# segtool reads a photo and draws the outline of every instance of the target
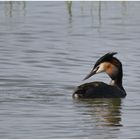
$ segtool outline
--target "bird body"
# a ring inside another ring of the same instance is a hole
[[[126,93],[122,85],[122,80],[123,74],[122,65],[120,61],[116,58],[112,56],[116,54],[116,52],[111,52],[113,53],[108,53],[101,57],[95,64],[92,70],[84,79],[85,80],[92,76],[92,75],[103,72],[107,73],[111,79],[111,83],[109,84],[105,84],[107,83],[97,81],[89,83],[86,83],[81,85],[77,87],[73,95],[74,98],[122,98],[126,96]]]
[[[86,83],[77,87],[77,88],[73,95],[74,98],[122,98],[126,96],[126,93],[122,90],[116,86],[105,84],[107,83],[97,81],[96,82]]]

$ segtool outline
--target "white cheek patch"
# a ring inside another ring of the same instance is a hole
[[[106,62],[102,63],[99,65],[98,71],[97,69],[96,74],[98,73],[105,72],[111,77],[115,77],[116,76],[118,72],[118,68],[114,65],[110,63]],[[110,68],[108,68],[108,65],[110,65]],[[110,70],[111,68],[111,72]]]
[[[105,72],[105,67],[104,63],[101,63],[99,66],[98,70],[95,72],[98,73]]]

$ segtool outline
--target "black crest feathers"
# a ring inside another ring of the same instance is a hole
[[[106,54],[100,58],[99,58],[94,66],[94,68],[98,66],[99,64],[103,62],[108,61],[112,58],[113,58],[114,55],[118,53],[116,52],[110,52]]]

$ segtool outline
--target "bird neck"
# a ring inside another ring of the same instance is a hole
[[[111,80],[110,85],[116,86],[125,91],[122,84],[123,73],[122,72],[122,66],[121,69],[119,71],[118,75],[114,78]]]
[[[110,85],[115,86],[116,86],[122,90],[125,91],[122,84],[122,78],[120,79],[111,80]]]
[[[115,80],[111,80],[110,85],[121,87],[122,85],[122,81],[118,81],[117,79]]]

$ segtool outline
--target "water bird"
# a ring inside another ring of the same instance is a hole
[[[107,73],[111,79],[110,85],[103,82],[97,81],[83,84],[77,87],[73,94],[73,97],[76,98],[124,98],[126,95],[125,89],[123,87],[122,83],[123,73],[122,64],[119,59],[113,56],[117,54],[117,52],[109,52],[98,59],[90,73],[83,79],[85,80],[96,74],[103,72]]]

